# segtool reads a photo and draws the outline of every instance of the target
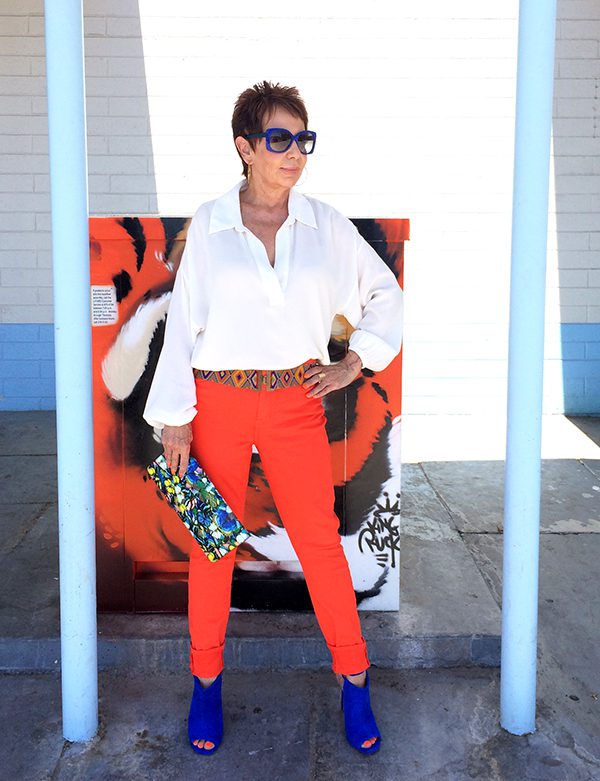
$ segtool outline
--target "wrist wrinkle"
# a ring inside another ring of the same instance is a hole
[[[351,358],[352,362],[351,364],[352,368],[357,367],[362,368],[362,361],[360,357],[357,353],[353,351],[349,351],[346,358]]]

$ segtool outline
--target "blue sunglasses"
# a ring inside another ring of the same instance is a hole
[[[254,138],[265,138],[267,151],[277,153],[283,153],[287,151],[295,140],[301,154],[310,154],[314,151],[316,140],[316,132],[308,130],[304,130],[294,135],[289,130],[281,128],[270,128],[265,131],[260,133],[253,133],[243,136],[247,139]]]

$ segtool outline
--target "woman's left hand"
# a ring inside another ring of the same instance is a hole
[[[327,365],[317,364],[305,371],[303,388],[309,388],[308,397],[323,397],[332,391],[340,389],[351,383],[359,374],[362,368],[362,362],[358,354],[350,350],[343,360],[335,364]]]

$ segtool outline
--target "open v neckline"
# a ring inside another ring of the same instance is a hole
[[[244,224],[244,230],[248,246],[268,298],[271,305],[282,305],[284,301],[284,296],[288,281],[289,275],[291,240],[290,229],[296,220],[289,215],[277,231],[275,237],[275,257],[273,266],[270,262],[265,244]]]

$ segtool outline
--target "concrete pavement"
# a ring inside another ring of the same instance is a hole
[[[1,779],[184,779],[192,774],[213,779],[400,779],[541,779],[600,779],[600,609],[597,596],[600,583],[600,419],[545,418],[539,633],[538,718],[535,734],[513,737],[499,727],[499,651],[502,531],[502,430],[496,422],[471,419],[405,418],[403,428],[403,516],[400,614],[360,613],[373,660],[374,708],[385,738],[381,751],[372,758],[359,756],[342,738],[338,695],[312,614],[232,614],[229,667],[224,680],[226,735],[222,748],[212,757],[197,757],[185,743],[185,723],[191,688],[184,662],[187,644],[182,616],[100,616],[102,673],[100,679],[101,730],[90,744],[70,744],[62,740],[60,714],[54,417],[51,413],[0,413],[0,470],[4,489],[0,497],[0,563],[3,573],[0,602],[0,662],[3,673],[0,700]]]

